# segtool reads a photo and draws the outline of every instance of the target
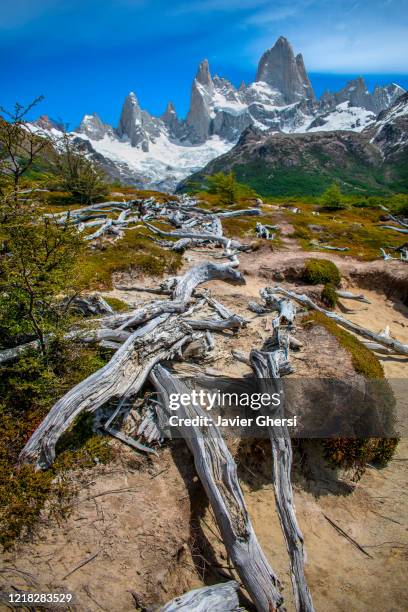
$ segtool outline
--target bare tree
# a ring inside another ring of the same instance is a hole
[[[97,198],[104,196],[108,192],[104,174],[93,161],[86,157],[84,153],[80,151],[75,143],[68,133],[64,133],[60,138],[55,139],[52,166],[62,188],[68,191],[83,204],[90,204]]]
[[[0,120],[0,169],[1,177],[0,188],[2,195],[5,187],[11,185],[14,199],[17,203],[21,178],[32,166],[40,154],[49,144],[49,140],[37,131],[27,119],[29,112],[44,98],[40,96],[26,106],[16,103],[13,110],[9,111],[0,105],[0,112],[2,116]]]

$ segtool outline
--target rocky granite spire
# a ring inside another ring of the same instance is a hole
[[[175,122],[173,121],[177,121],[177,114],[174,105],[172,101],[169,101],[166,107],[165,111],[162,115],[161,118],[164,123],[169,126]]]
[[[311,100],[315,100],[315,96],[312,85],[307,74],[304,62],[303,56],[300,52],[295,58],[298,69],[299,75],[302,81],[306,97]]]
[[[192,85],[190,108],[187,118],[187,125],[192,129],[192,138],[197,142],[205,142],[210,133],[211,117],[211,108],[214,91],[214,85],[211,76],[208,62],[205,58],[200,64],[195,78]]]
[[[351,106],[365,108],[368,110],[372,110],[371,97],[364,79],[365,78],[359,77],[349,81],[344,88],[335,94],[337,104],[347,101],[349,102]]]
[[[281,36],[277,41],[273,47],[265,52],[260,60],[256,77],[257,82],[261,81],[265,82],[275,89],[282,93],[287,104],[293,103],[306,98],[311,99],[315,98],[312,86],[307,76],[302,57],[300,54],[295,58],[293,50],[287,39]]]
[[[148,141],[142,125],[142,113],[138,101],[134,92],[130,92],[125,99],[122,109],[121,115],[117,132],[120,137],[127,136],[130,140],[131,146],[134,147],[141,145],[144,151],[148,151],[149,149]]]
[[[178,119],[176,111],[173,102],[169,101],[167,105],[165,111],[160,118],[163,122],[167,128],[170,136],[176,138],[183,134],[183,129],[182,122]]]
[[[75,131],[86,135],[91,139],[95,140],[99,140],[103,139],[105,135],[109,134],[112,135],[113,131],[112,127],[108,125],[103,123],[97,113],[93,113],[92,115],[84,115],[79,127]]]
[[[201,84],[210,89],[212,89],[212,80],[210,72],[208,60],[204,59],[200,64],[195,78],[197,82]]]

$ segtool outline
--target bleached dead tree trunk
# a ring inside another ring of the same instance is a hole
[[[373,332],[354,323],[334,312],[325,309],[319,306],[314,302],[305,294],[298,294],[292,291],[287,290],[279,286],[267,290],[272,294],[274,293],[284,295],[312,309],[322,313],[346,329],[369,340],[385,346],[391,349],[397,354],[408,355],[408,345],[402,343],[389,337]]]
[[[210,426],[188,426],[181,424],[178,428],[180,433],[185,440],[194,457],[195,467],[212,506],[225,546],[240,577],[252,600],[260,612],[279,610],[283,600],[278,590],[279,580],[268,563],[255,535],[247,510],[237,475],[236,465],[215,423]],[[190,389],[183,380],[177,378],[159,364],[151,372],[151,379],[160,395],[164,409],[170,414],[168,408],[170,394],[189,393]],[[207,415],[197,403],[191,403],[187,406],[181,405],[177,412],[179,423],[184,418],[204,417]]]
[[[237,592],[239,586],[237,582],[232,581],[213,585],[193,590],[173,599],[160,609],[161,612],[244,612],[244,609],[240,607]]]
[[[286,425],[268,426],[268,432],[271,443],[273,462],[273,484],[278,513],[285,539],[291,565],[291,576],[296,608],[300,612],[310,612],[314,610],[311,596],[304,573],[305,556],[303,535],[298,525],[294,507],[293,493],[291,481],[292,449],[290,434]],[[275,419],[283,419],[285,415],[285,401],[281,379],[281,375],[289,373],[292,369],[289,363],[289,332],[294,323],[296,311],[292,300],[278,299],[265,290],[261,290],[261,295],[269,302],[270,306],[278,309],[278,314],[273,320],[272,325],[273,335],[266,343],[265,351],[252,350],[250,354],[250,363],[256,375],[262,392],[271,396],[276,393],[280,395],[280,404],[276,407],[270,405],[263,408],[265,414]]]

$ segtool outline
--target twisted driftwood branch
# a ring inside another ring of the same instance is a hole
[[[173,599],[160,609],[160,612],[242,612],[244,609],[240,607],[237,592],[239,585],[235,580],[223,583],[209,586],[193,590]]]
[[[176,315],[163,312],[129,335],[123,344],[112,357],[109,363],[73,388],[55,404],[47,416],[24,447],[19,458],[19,462],[35,462],[40,469],[51,465],[55,457],[55,447],[58,440],[78,415],[85,410],[93,412],[113,397],[122,397],[131,393],[136,394],[143,384],[151,368],[158,362],[169,358],[185,343],[193,339],[192,329]],[[172,298],[177,304],[178,310],[181,303],[185,310],[196,286],[204,282],[215,279],[228,280],[232,282],[244,282],[242,274],[227,264],[217,264],[205,262],[194,267],[177,281]],[[111,331],[101,339],[111,341],[117,340],[121,337]]]
[[[280,293],[287,296],[312,309],[322,313],[346,329],[355,333],[367,339],[388,347],[398,354],[408,355],[408,345],[402,343],[389,337],[377,334],[350,321],[333,312],[320,307],[315,303],[305,294],[299,294],[285,289],[279,286],[269,290],[273,293]]]
[[[210,428],[197,426],[189,427],[180,424],[179,430],[193,455],[197,472],[212,506],[225,546],[240,577],[252,600],[260,612],[275,610],[281,606],[283,600],[278,590],[279,580],[268,563],[255,535],[246,507],[237,476],[236,465],[217,427],[213,424]],[[169,403],[170,393],[189,393],[189,388],[185,382],[177,378],[159,364],[152,371],[150,377],[159,393],[165,410]],[[187,406],[181,405],[178,411],[179,419],[202,416],[206,414],[198,404],[191,403]]]
[[[293,493],[291,482],[292,448],[289,432],[286,425],[275,425],[268,428],[272,451],[273,461],[273,483],[278,513],[291,563],[291,576],[296,608],[300,612],[313,612],[314,608],[304,572],[305,555],[303,535],[298,525],[294,508]],[[250,354],[250,363],[258,379],[261,391],[271,396],[275,393],[280,393],[281,401],[277,407],[267,406],[262,407],[264,414],[277,418],[285,417],[283,388],[281,382],[281,376],[291,371],[289,363],[289,330],[293,325],[296,313],[296,309],[291,300],[282,299],[278,300],[265,289],[260,291],[261,296],[278,309],[280,314],[272,321],[273,337],[268,340],[264,351],[252,350]],[[285,330],[280,329],[282,322],[286,325]]]

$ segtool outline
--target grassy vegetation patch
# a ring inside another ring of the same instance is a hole
[[[395,399],[389,383],[385,380],[383,367],[373,352],[368,349],[354,336],[340,327],[332,320],[322,313],[312,311],[302,321],[303,325],[313,324],[322,326],[334,336],[342,347],[350,354],[354,370],[369,380],[375,381],[375,404],[381,412],[384,429],[390,436],[386,438],[351,438],[335,437],[322,440],[325,457],[333,465],[337,467],[356,469],[358,474],[363,469],[367,463],[374,463],[382,466],[387,464],[392,458],[399,441],[395,434],[394,422]]]
[[[103,297],[108,304],[115,312],[124,312],[128,310],[129,309],[129,305],[127,303],[120,299],[115,297],[109,296],[103,296]]]
[[[308,251],[319,250],[319,243],[335,247],[348,248],[345,252],[336,252],[336,256],[351,256],[361,260],[370,261],[381,257],[381,248],[389,250],[402,244],[404,240],[403,235],[391,230],[382,229],[381,225],[391,224],[380,219],[386,213],[378,208],[352,206],[349,210],[343,210],[336,213],[325,211],[313,205],[300,202],[295,205],[301,210],[298,214],[292,214],[289,219],[295,230],[291,236],[298,239],[303,249]],[[320,212],[318,216],[311,214],[316,211]]]
[[[310,312],[302,322],[304,325],[312,323],[323,327],[338,340],[339,344],[351,355],[352,363],[354,370],[368,379],[384,379],[384,371],[380,362],[373,352],[367,348],[353,335],[346,330],[338,326],[336,322],[320,312]]]
[[[87,288],[96,289],[112,289],[112,276],[114,272],[134,270],[152,276],[161,276],[165,274],[175,274],[180,268],[182,264],[182,256],[178,253],[163,249],[152,241],[147,238],[146,234],[130,230],[126,232],[124,237],[112,244],[102,246],[101,250],[95,250],[85,255],[82,262],[80,283]]]
[[[325,306],[331,309],[335,308],[338,302],[338,297],[335,286],[331,283],[326,283],[323,288],[321,295],[321,299]]]
[[[0,467],[2,475],[0,486],[0,545],[6,549],[11,547],[17,539],[31,534],[34,527],[45,506],[50,513],[64,516],[69,512],[71,500],[76,491],[68,475],[68,470],[92,467],[98,462],[103,463],[110,461],[111,451],[107,439],[94,434],[91,425],[91,415],[82,416],[58,446],[56,461],[49,471],[36,471],[33,465],[16,466],[20,451],[56,401],[69,389],[105,364],[104,356],[95,349],[54,343],[46,357],[33,351],[26,353],[16,361],[3,366],[0,371]]]

